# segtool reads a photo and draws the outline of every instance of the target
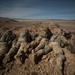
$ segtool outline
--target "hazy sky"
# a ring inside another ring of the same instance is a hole
[[[4,17],[15,18],[20,18],[35,19],[75,19],[75,0],[0,0],[0,17]]]

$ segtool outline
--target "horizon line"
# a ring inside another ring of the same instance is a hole
[[[56,19],[52,18],[54,19],[49,18],[51,19],[47,18],[49,19],[45,18],[16,18],[4,17],[0,17],[1,18],[5,18],[17,20],[75,20],[75,19],[61,19],[61,18],[59,19],[57,18],[58,19],[54,18]]]

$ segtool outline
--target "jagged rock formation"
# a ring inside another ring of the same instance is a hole
[[[14,33],[13,32],[12,30],[7,30],[3,36],[1,37],[0,42],[0,66],[6,65],[11,62],[14,61],[15,61],[16,64],[22,64],[20,65],[26,64],[25,62],[28,57],[35,66],[36,63],[36,65],[40,62],[38,61],[39,59],[42,60],[43,56],[49,54],[47,53],[51,53],[53,51],[54,53],[56,65],[55,64],[53,75],[64,75],[64,64],[66,60],[66,56],[65,56],[63,48],[68,49],[71,53],[75,54],[75,43],[74,38],[75,40],[75,34],[68,31],[69,32],[67,32],[63,30],[58,27],[57,28],[57,33],[53,34],[55,33],[52,33],[52,32],[48,27],[42,30],[42,34],[40,34],[40,35],[36,33],[33,35],[32,36],[28,29],[27,28],[24,32],[20,33],[21,34],[17,37],[18,36]]]

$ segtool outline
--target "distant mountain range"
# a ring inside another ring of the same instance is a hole
[[[58,19],[30,19],[18,18],[12,18],[0,17],[0,21],[10,21],[17,22],[19,20],[46,20],[59,21],[59,20],[62,21],[75,21],[75,20],[70,20]]]
[[[18,22],[16,20],[8,18],[0,17],[0,21],[3,22],[1,21],[8,22]]]

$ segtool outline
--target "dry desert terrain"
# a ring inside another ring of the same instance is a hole
[[[36,20],[28,19],[22,20],[23,19],[19,20],[21,19],[18,20],[14,20],[1,18],[0,21],[0,38],[4,33],[5,31],[9,29],[13,31],[18,37],[21,31],[22,32],[26,29],[28,29],[31,34],[31,35],[35,33],[41,34],[41,32],[43,29],[43,28],[47,27],[54,33],[56,33],[56,29],[57,27],[62,29],[66,31],[75,32],[75,20]],[[25,62],[21,65],[19,65],[15,64],[15,60],[12,61],[6,64],[4,69],[0,69],[0,75],[57,75],[52,73],[54,73],[54,67],[56,64],[55,59],[56,59],[54,55],[53,51],[50,52],[42,57],[42,59],[37,63],[39,64],[33,64],[30,59],[30,58],[25,59]],[[69,50],[65,49],[63,49],[66,59],[65,63],[64,64],[64,71],[63,75],[75,75],[75,54],[72,54]]]

